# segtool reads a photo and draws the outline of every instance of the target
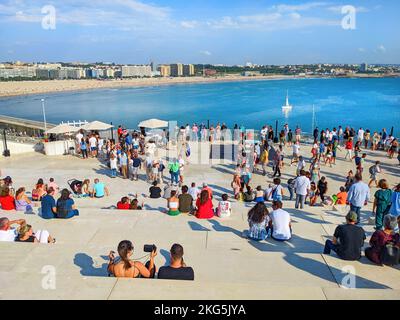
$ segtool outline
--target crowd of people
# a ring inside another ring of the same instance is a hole
[[[400,248],[399,226],[400,222],[400,183],[393,188],[380,176],[385,173],[379,160],[368,168],[368,178],[366,178],[367,150],[383,150],[390,159],[399,153],[397,140],[384,129],[379,133],[368,130],[338,127],[321,131],[315,127],[309,158],[305,145],[301,144],[303,132],[298,125],[293,132],[286,124],[280,132],[274,132],[273,126],[264,126],[260,132],[260,141],[248,147],[248,136],[245,127],[234,125],[234,136],[238,137],[237,163],[231,184],[233,194],[223,193],[216,199],[213,189],[205,181],[199,189],[195,182],[185,183],[185,171],[190,159],[190,141],[217,141],[227,139],[229,130],[224,123],[208,128],[203,124],[177,128],[176,137],[180,147],[178,156],[167,161],[158,156],[157,143],[151,139],[146,141],[146,134],[143,130],[131,132],[119,126],[116,139],[102,139],[97,132],[86,134],[81,130],[76,136],[76,149],[83,159],[97,158],[109,167],[109,175],[113,178],[119,177],[139,181],[143,169],[144,179],[150,185],[146,202],[162,198],[166,201],[165,212],[171,216],[186,214],[202,219],[226,218],[234,214],[232,210],[233,202],[246,202],[251,207],[247,214],[248,228],[242,236],[254,241],[262,241],[270,238],[276,241],[290,241],[293,232],[290,212],[284,209],[287,201],[294,201],[295,209],[306,210],[306,206],[333,206],[347,208],[346,223],[337,227],[332,240],[326,240],[324,254],[330,254],[332,250],[343,260],[359,260],[366,236],[360,224],[364,207],[372,200],[375,225],[375,231],[370,240],[370,247],[365,249],[365,256],[376,264],[392,264],[388,246]],[[42,178],[37,181],[29,198],[24,187],[14,190],[11,176],[0,180],[0,203],[2,210],[15,210],[32,214],[35,207],[40,207],[39,214],[44,219],[69,219],[80,215],[74,203],[73,197],[102,198],[111,195],[107,186],[96,177],[92,186],[89,179],[75,180],[69,182],[70,189],[60,189],[52,177],[46,184]],[[170,251],[171,265],[157,270],[154,261],[157,251],[155,247],[149,254],[149,261],[145,264],[131,260],[134,245],[125,239],[118,246],[119,260],[111,251],[108,272],[117,277],[135,277],[154,278],[158,272],[158,278],[194,280],[194,271],[183,262],[183,246],[174,243]],[[56,242],[46,230],[35,231],[23,220],[10,221],[6,218],[0,218],[0,241],[14,241],[52,243]],[[354,169],[350,170],[338,190],[331,190],[329,179],[320,173],[323,166],[328,171],[336,165],[338,151],[345,151],[344,160],[354,161]],[[117,210],[144,210],[147,204],[135,197],[123,196],[116,205]],[[265,186],[254,184],[254,175],[268,176],[273,181]],[[295,175],[283,183],[282,176],[288,167],[295,166]],[[169,138],[167,131],[163,131],[161,145],[166,145]],[[292,155],[286,155],[284,148],[292,148]],[[371,188],[378,188],[372,197]],[[163,173],[168,170],[169,178]]]

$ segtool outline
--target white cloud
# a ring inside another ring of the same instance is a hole
[[[366,49],[364,48],[358,48],[358,51],[362,53],[366,52]]]
[[[382,45],[382,44],[378,46],[377,49],[378,51],[382,53],[386,53],[387,50],[384,45]]]
[[[200,53],[207,56],[211,56],[212,55],[210,51],[204,50],[205,51],[200,51]]]
[[[296,12],[292,12],[287,14],[277,12],[271,13],[233,17],[224,17],[219,20],[208,21],[208,25],[213,28],[220,29],[248,29],[266,31],[270,31],[286,29],[292,29],[316,26],[340,26],[341,21],[314,17],[309,17],[303,16]]]
[[[344,6],[345,5],[341,5],[339,6],[333,6],[326,8],[330,11],[336,14],[342,14],[342,9]],[[357,6],[359,7],[355,7],[356,13],[365,13],[370,12],[370,9],[367,8],[362,6]]]
[[[292,12],[294,13],[290,13],[289,16],[294,19],[301,19],[301,15],[298,13],[296,12]]]
[[[296,5],[292,5],[282,4],[273,6],[273,8],[277,10],[279,12],[301,11],[307,11],[312,9],[329,5],[329,3],[325,2],[307,2],[309,3],[305,3]]]
[[[191,29],[195,28],[198,24],[198,22],[194,20],[190,21],[181,21],[180,25],[185,28]]]

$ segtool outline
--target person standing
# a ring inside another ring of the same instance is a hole
[[[345,160],[346,160],[348,156],[349,157],[349,161],[353,160],[352,159],[352,157],[353,143],[352,138],[349,138],[346,143],[345,146],[346,152],[345,156]]]
[[[268,160],[269,154],[268,149],[264,147],[264,149],[261,153],[260,158],[260,163],[262,168],[263,174],[263,176],[265,176],[267,172],[267,170],[269,159]]]
[[[171,183],[174,184],[178,185],[179,181],[179,171],[180,165],[179,161],[175,158],[169,163],[169,170],[171,177]]]
[[[111,178],[116,178],[117,174],[118,167],[117,163],[117,159],[113,153],[111,153],[110,158],[110,164],[111,174]]]
[[[123,149],[120,156],[120,161],[121,173],[123,177],[123,179],[127,179],[128,177],[128,158],[126,153]]]
[[[350,205],[350,210],[355,212],[357,215],[357,220],[356,224],[360,224],[360,212],[363,206],[367,205],[370,198],[370,190],[367,184],[364,183],[360,174],[356,172],[355,178],[355,182],[349,189],[346,203]]]
[[[380,161],[376,161],[374,165],[369,168],[370,178],[370,182],[369,180],[368,186],[371,187],[371,184],[374,183],[375,183],[375,186],[378,187],[378,181],[377,176],[380,172],[381,174]]]
[[[303,170],[300,171],[300,176],[295,179],[294,188],[296,193],[296,197],[295,208],[298,209],[300,204],[300,208],[303,209],[304,207],[306,197],[311,187],[310,181],[306,176],[306,172]]]
[[[392,193],[391,206],[390,210],[390,214],[396,217],[399,217],[400,215],[400,184],[399,184],[394,188],[394,192]]]
[[[392,190],[389,189],[388,183],[385,179],[381,179],[378,184],[380,189],[376,191],[374,197],[373,210],[372,210],[375,214],[375,230],[382,230],[384,217],[389,213],[391,205],[392,194]]]

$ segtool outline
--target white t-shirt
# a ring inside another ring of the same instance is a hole
[[[363,131],[362,129],[358,131],[358,139],[361,140],[363,139],[364,135],[364,129]]]
[[[218,216],[223,218],[224,217],[229,217],[231,213],[231,203],[228,201],[220,201],[218,207]]]
[[[299,176],[295,181],[294,187],[296,194],[301,195],[307,195],[307,189],[308,191],[311,187],[310,180],[305,176]]]
[[[300,161],[299,161],[297,165],[297,169],[300,170],[304,169],[306,165],[304,160]]]
[[[266,189],[264,194],[266,199],[269,201],[272,201],[273,200],[272,196],[272,192],[273,188],[271,187],[270,187]]]
[[[115,159],[110,159],[110,168],[113,169],[118,169],[117,164],[117,158],[113,158]]]
[[[193,187],[189,188],[188,192],[192,197],[195,201],[197,199],[199,194],[200,194],[200,190],[196,187]]]
[[[91,148],[95,148],[97,144],[97,139],[95,137],[91,137],[89,140],[89,143]]]
[[[9,242],[14,242],[18,234],[16,229],[14,228],[10,228],[12,229],[6,230],[8,231],[0,230],[0,241]]]
[[[76,141],[77,143],[81,143],[82,137],[83,139],[83,134],[79,133],[76,135]]]
[[[281,209],[279,209],[272,211],[270,215],[271,220],[272,218],[273,232],[273,237],[280,240],[289,240],[291,237],[291,233],[289,225],[291,220],[290,218],[290,214],[286,211]]]
[[[300,152],[300,145],[294,144],[293,147],[293,154],[299,154]]]

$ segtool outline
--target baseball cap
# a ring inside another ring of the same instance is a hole
[[[346,218],[347,220],[352,222],[356,222],[358,218],[356,212],[352,211],[350,211],[346,216]]]

